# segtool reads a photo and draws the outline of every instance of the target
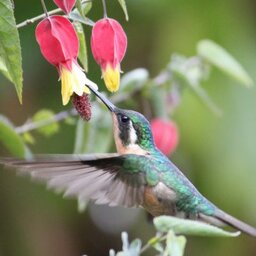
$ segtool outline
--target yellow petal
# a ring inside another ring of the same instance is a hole
[[[95,83],[88,79],[80,67],[74,61],[72,64],[72,69],[71,71],[66,68],[67,67],[62,66],[61,69],[60,74],[61,82],[62,90],[61,88],[63,106],[64,105],[68,104],[69,100],[73,93],[75,93],[80,96],[82,96],[84,92],[85,93],[89,94],[90,90],[85,85],[87,84],[97,90],[98,88],[96,84]]]
[[[73,90],[77,95],[81,96],[84,92],[88,94],[90,94],[90,90],[84,85],[89,85],[92,87],[96,90],[98,89],[98,86],[93,82],[87,78],[85,74],[82,70],[76,63],[72,63],[73,82],[72,85]]]
[[[64,67],[62,67],[61,70],[61,77],[60,75],[61,81],[61,87],[62,101],[63,105],[65,105],[69,102],[70,98],[73,93],[72,86],[72,74],[69,70]]]
[[[120,79],[120,69],[118,65],[114,70],[110,64],[107,64],[106,69],[104,70],[102,70],[102,74],[105,84],[107,88],[110,92],[115,92],[119,89]]]

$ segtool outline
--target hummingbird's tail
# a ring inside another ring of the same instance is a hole
[[[214,215],[215,219],[216,218],[222,222],[231,226],[245,233],[254,237],[256,237],[256,228],[253,227],[243,222],[228,214],[218,209]]]

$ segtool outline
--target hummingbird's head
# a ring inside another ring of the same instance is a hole
[[[155,148],[155,147],[149,122],[143,115],[137,112],[129,110],[125,110],[116,108],[112,111],[112,115],[114,127],[114,134],[116,146],[119,153],[126,154],[130,153],[131,154],[139,154],[143,155],[147,154]]]
[[[150,152],[155,149],[155,147],[152,135],[150,124],[146,118],[141,114],[137,112],[129,110],[125,110],[118,108],[103,95],[99,92],[88,86],[91,91],[105,104],[110,111],[112,115],[113,122],[114,136],[117,149],[118,153],[125,154],[139,154],[144,155]]]

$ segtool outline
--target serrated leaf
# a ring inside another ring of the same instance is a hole
[[[241,234],[239,233],[241,232],[229,232],[222,229],[202,222],[183,219],[178,218],[169,216],[162,216],[154,218],[154,224],[157,230],[161,232],[167,232],[172,229],[175,234],[191,235],[204,236],[210,236],[231,237],[235,237]]]
[[[172,232],[174,231],[169,231],[167,235],[166,244],[167,242],[165,253],[170,256],[182,256],[184,253],[186,242],[186,238],[183,236],[177,236]]]
[[[125,92],[130,92],[134,90],[140,90],[149,78],[149,71],[143,68],[138,68],[124,74],[121,79],[121,82],[120,91]]]
[[[0,142],[7,148],[10,153],[17,157],[18,157],[22,158],[26,156],[26,147],[22,139],[16,132],[13,126],[7,118],[1,115],[0,116]]]
[[[200,56],[208,62],[218,68],[222,71],[241,83],[246,86],[249,87],[253,85],[253,81],[251,78],[239,62],[229,53],[222,47],[214,42],[206,39],[199,42],[197,46],[197,51],[199,56]]]
[[[59,130],[59,126],[58,122],[54,121],[54,112],[53,112],[50,110],[44,109],[39,111],[33,116],[32,120],[35,122],[38,122],[45,123],[45,125],[37,129],[36,131],[41,134],[47,137],[48,137],[58,132]]]
[[[76,22],[73,23],[78,36],[79,42],[79,51],[78,58],[82,65],[85,72],[88,72],[88,58],[87,51],[86,40],[83,28],[81,23],[80,23],[76,21]]]
[[[12,1],[8,0],[2,0],[0,3],[0,55],[2,59],[1,64],[4,64],[6,68],[0,68],[0,70],[15,86],[16,90],[20,103],[22,103],[22,88],[23,84],[22,69],[22,65],[21,50],[19,36],[14,16]]]
[[[125,15],[125,18],[127,22],[129,19],[128,13],[125,0],[118,0],[119,3]]]

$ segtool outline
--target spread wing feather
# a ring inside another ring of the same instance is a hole
[[[7,166],[17,169],[19,174],[27,174],[31,175],[33,179],[46,182],[48,187],[58,192],[64,192],[64,196],[69,197],[76,197],[82,199],[90,199],[99,204],[107,204],[111,206],[122,205],[122,206],[131,207],[138,206],[143,203],[143,198],[145,181],[144,172],[139,172],[133,173],[123,168],[123,163],[128,160],[125,156],[116,154],[100,154],[98,155],[76,156],[65,155],[49,156],[40,156],[33,161],[24,161],[12,159],[1,159],[0,162]]]

